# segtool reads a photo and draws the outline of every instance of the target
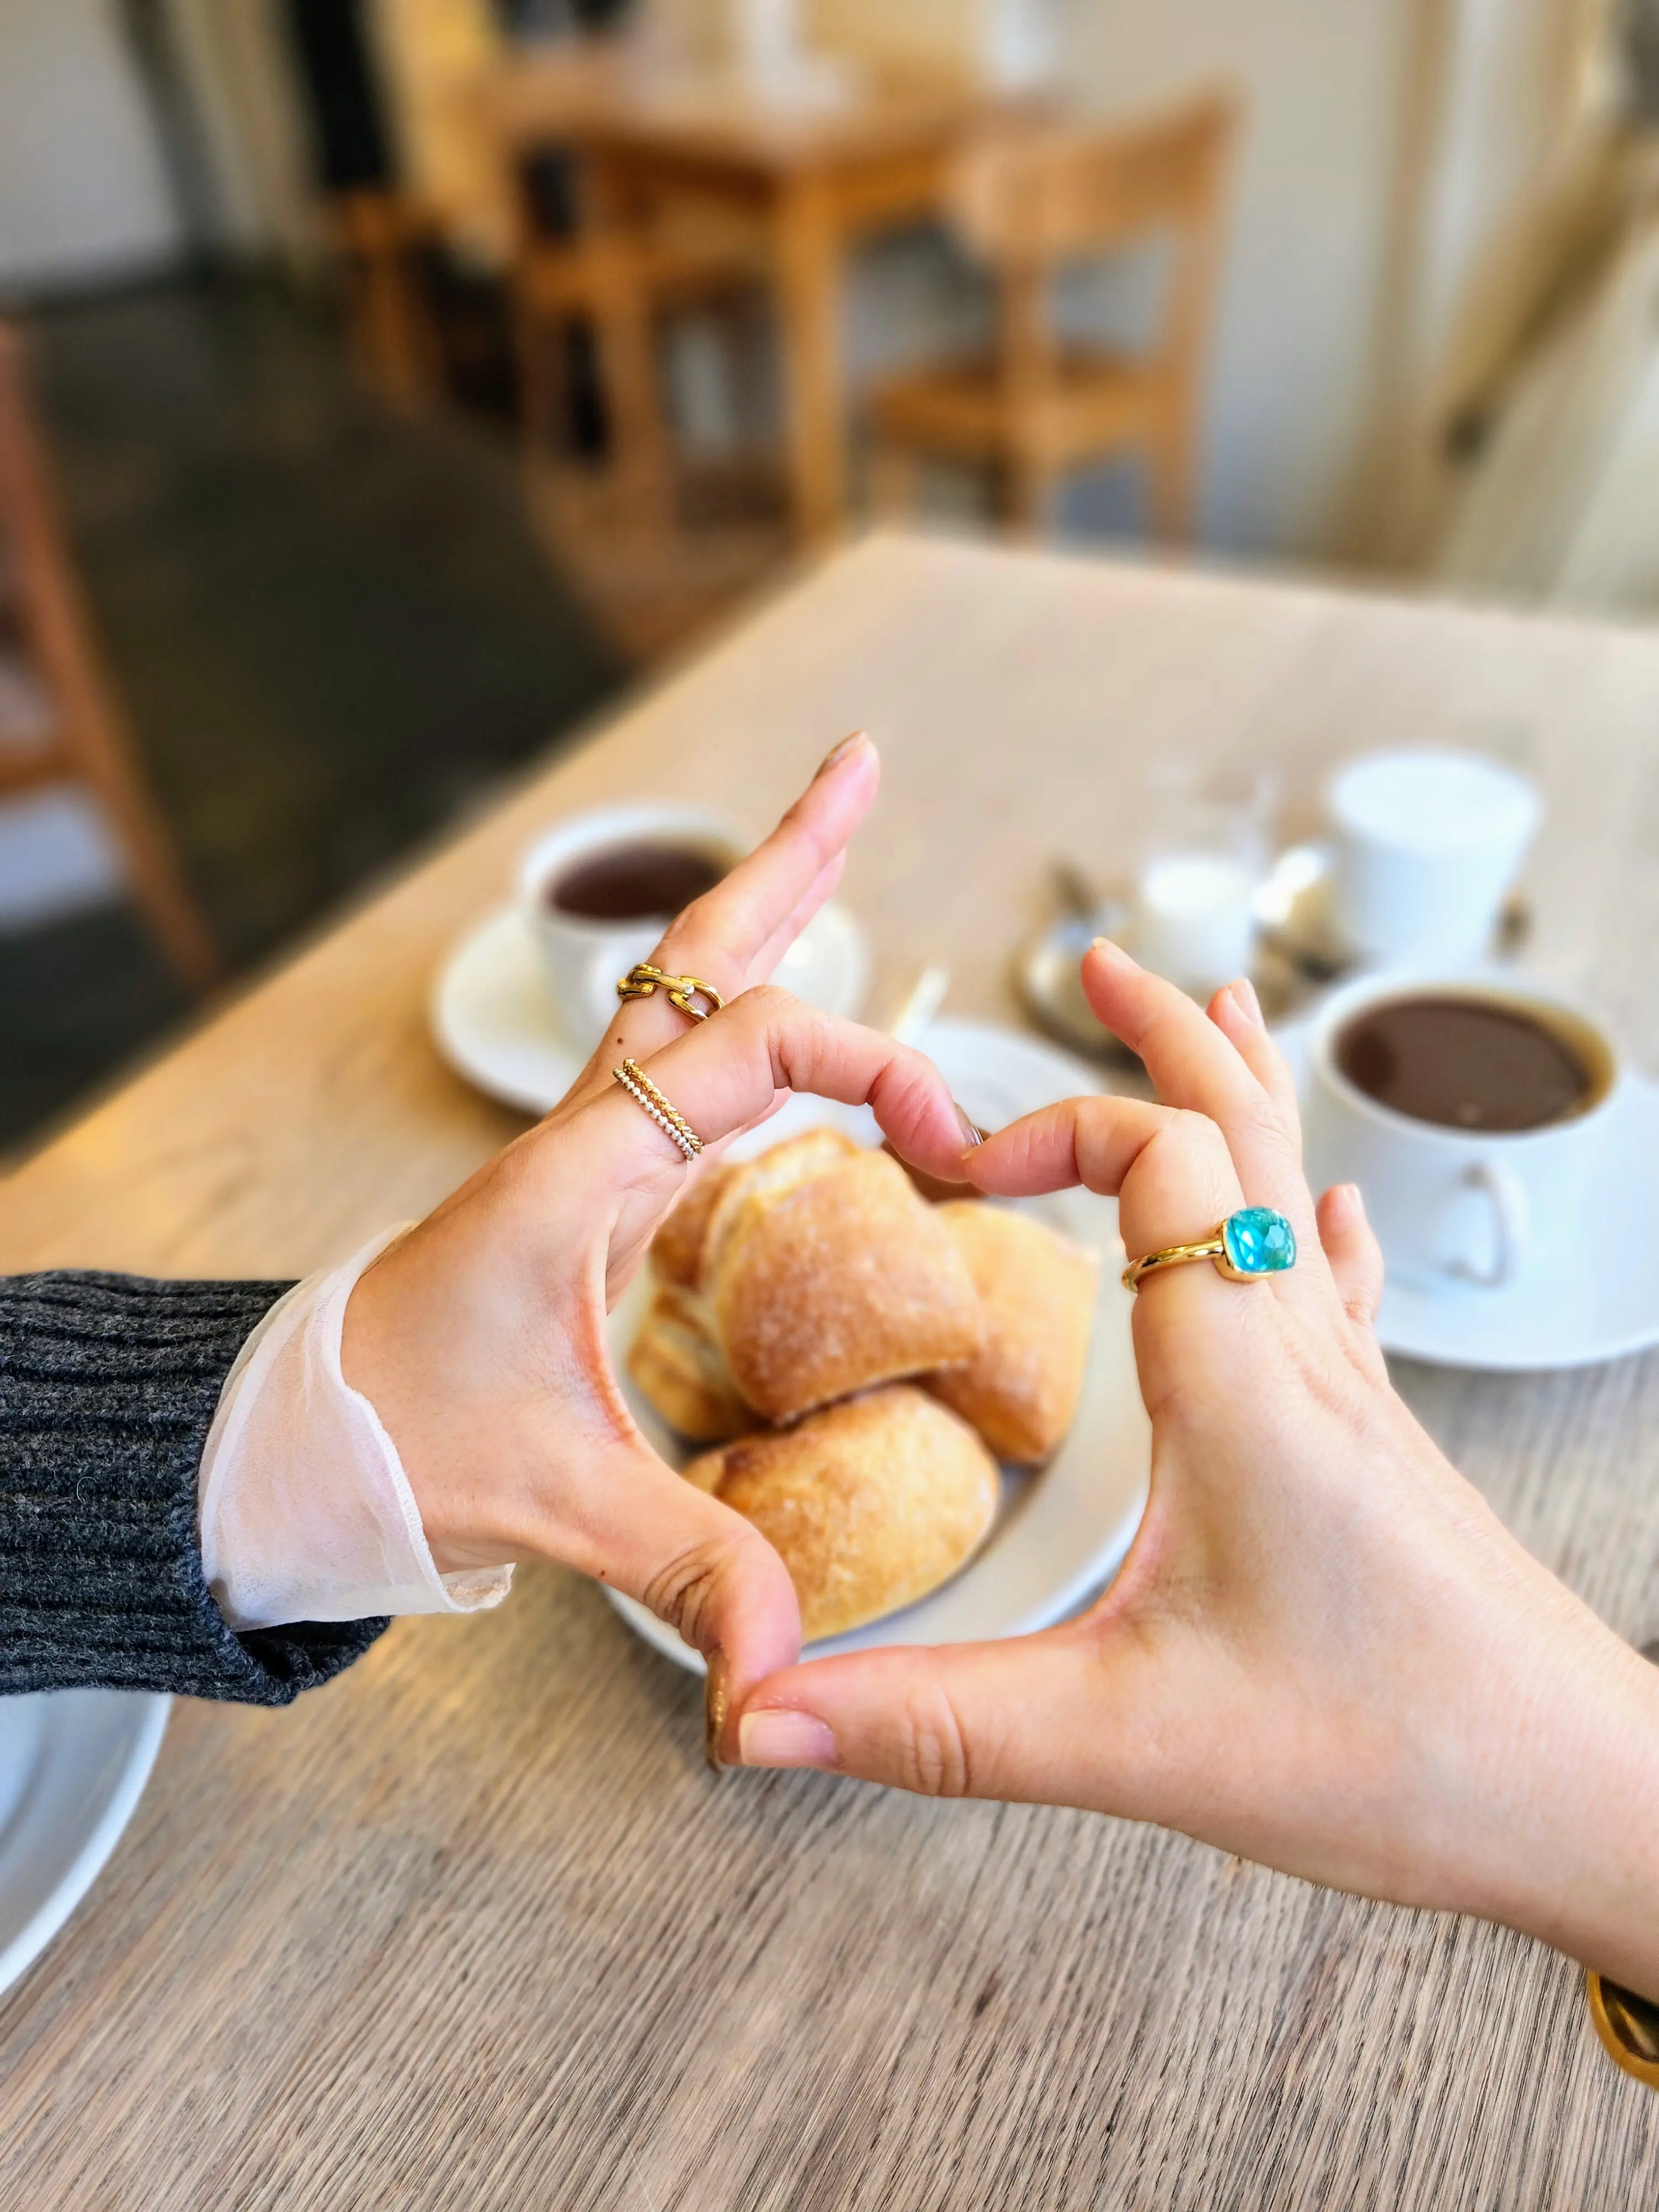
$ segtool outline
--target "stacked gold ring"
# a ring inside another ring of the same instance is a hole
[[[635,1061],[629,1059],[612,1071],[614,1079],[657,1126],[675,1142],[688,1160],[695,1159],[703,1148],[702,1139]]]
[[[665,991],[671,1005],[694,1020],[702,1021],[724,1007],[724,998],[713,986],[691,975],[673,975],[644,962],[635,963],[616,984],[617,994],[620,1000],[652,996],[659,988]],[[700,1006],[693,1002],[700,998],[707,1003]]]
[[[1608,1981],[1593,1971],[1586,1975],[1587,1990],[1595,2029],[1605,2050],[1620,2069],[1650,2088],[1659,2089],[1659,2007]]]

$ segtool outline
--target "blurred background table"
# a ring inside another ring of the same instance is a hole
[[[682,2208],[1094,2206],[1487,2208],[1650,2204],[1659,2196],[1659,2100],[1613,2070],[1595,2045],[1574,1968],[1508,1933],[1339,1898],[1169,1836],[1071,1813],[914,1802],[815,1776],[709,1776],[702,1766],[698,1687],[635,1642],[589,1585],[533,1566],[500,1615],[397,1626],[343,1679],[283,1714],[181,1703],[130,1833],[69,1929],[0,2005],[0,2199],[37,2211],[183,2203]],[[1659,1011],[1642,957],[1659,931],[1659,783],[1644,743],[1659,710],[1659,638],[1630,631],[957,545],[883,538],[837,558],[318,941],[18,1170],[0,1200],[0,1268],[96,1265],[171,1273],[298,1274],[438,1198],[520,1122],[468,1091],[436,1058],[425,1019],[432,971],[454,934],[506,890],[514,855],[550,815],[623,795],[694,796],[763,826],[836,736],[863,722],[883,741],[887,784],[846,884],[886,960],[950,959],[955,1012],[1007,1016],[1006,958],[1042,906],[1048,860],[1095,849],[1118,790],[1159,747],[1273,758],[1304,780],[1339,750],[1510,717],[1529,731],[1551,822],[1532,883],[1540,963],[1595,985],[1650,1068],[1659,1057]],[[1494,1379],[1400,1368],[1411,1401],[1526,1541],[1635,1642],[1659,1632],[1659,1356],[1565,1376]]]
[[[665,201],[757,227],[760,266],[769,268],[778,298],[790,513],[798,538],[813,544],[842,525],[847,507],[841,279],[845,254],[855,239],[944,214],[955,167],[971,134],[1030,105],[967,80],[943,76],[830,75],[792,100],[726,74],[652,74],[626,46],[512,58],[495,70],[480,93],[512,158],[551,144],[580,155],[594,196],[617,224],[640,208]],[[647,406],[630,408],[618,425],[618,445],[647,477],[662,473]],[[611,307],[612,356],[631,349],[629,331],[645,318],[637,302]]]

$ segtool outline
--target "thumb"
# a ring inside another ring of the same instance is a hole
[[[799,1659],[801,1638],[798,1599],[784,1562],[750,1522],[669,1469],[641,1440],[619,1446],[617,1455],[598,1468],[578,1542],[560,1546],[563,1559],[639,1601],[702,1654],[708,1668],[708,1754],[714,1765],[735,1754],[727,1720],[761,1680]]]
[[[1027,1638],[980,1644],[881,1649],[795,1666],[763,1683],[742,1707],[736,1730],[739,1759],[748,1766],[822,1768],[927,1795],[1099,1806],[1124,1753],[1115,1717],[1122,1703],[1109,1693],[1097,1640],[1085,1627],[1074,1624]]]

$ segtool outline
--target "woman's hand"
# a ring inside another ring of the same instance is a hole
[[[759,1686],[738,1716],[740,1754],[748,1764],[820,1766],[921,1790],[1069,1803],[1163,1824],[1288,1871],[1382,1898],[1474,1911],[1539,1934],[1637,1989],[1659,1995],[1659,1677],[1521,1547],[1432,1444],[1392,1390],[1371,1328],[1382,1271],[1355,1190],[1340,1187],[1315,1207],[1303,1176],[1293,1088],[1246,984],[1218,994],[1206,1014],[1103,943],[1085,959],[1084,985],[1100,1018],[1142,1056],[1164,1103],[1077,1099],[1017,1123],[969,1155],[964,1170],[984,1191],[1012,1194],[1083,1184],[1117,1195],[1129,1255],[1198,1238],[1242,1203],[1267,1204],[1290,1217],[1301,1251],[1294,1270],[1251,1286],[1227,1282],[1207,1263],[1159,1271],[1138,1292],[1133,1340],[1153,1435],[1151,1502],[1127,1563],[1103,1601],[1077,1621],[1017,1643],[865,1652],[792,1668]]]
[[[571,1093],[538,1127],[509,1146],[380,1259],[356,1286],[347,1310],[342,1358],[347,1379],[370,1399],[398,1450],[441,1571],[541,1554],[571,1565],[641,1600],[710,1659],[711,1717],[718,1723],[721,1698],[799,1656],[799,1611],[787,1571],[750,1522],[685,1483],[650,1449],[627,1411],[605,1349],[605,1317],[669,1209],[724,1139],[764,1119],[792,1090],[869,1104],[896,1148],[925,1169],[959,1176],[963,1133],[942,1079],[921,1056],[759,986],[835,884],[848,840],[873,798],[878,769],[873,748],[861,737],[839,747],[771,837],[672,925],[652,960],[709,981],[732,1002],[696,1025],[657,995],[628,1002]],[[709,1146],[695,1167],[611,1078],[623,1056],[639,1060]]]

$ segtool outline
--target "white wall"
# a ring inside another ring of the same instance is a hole
[[[1443,527],[1448,501],[1458,498],[1464,471],[1448,465],[1442,435],[1451,410],[1487,384],[1528,320],[1559,251],[1560,226],[1606,171],[1606,145],[1620,93],[1608,24],[1620,0],[1413,0],[1423,52],[1407,96],[1407,156],[1401,169],[1395,251],[1384,285],[1378,396],[1363,489],[1348,537],[1356,551],[1389,564],[1420,567]]]
[[[21,290],[70,284],[154,265],[171,258],[179,243],[175,214],[136,71],[128,57],[112,0],[0,0],[0,285]]]
[[[301,269],[318,260],[324,246],[310,168],[301,95],[282,15],[283,0],[166,0],[173,37],[210,162],[216,206],[216,246],[232,254],[252,258],[275,249]]]
[[[1401,150],[1406,71],[1421,42],[1420,11],[1443,0],[810,0],[814,27],[834,42],[879,53],[982,62],[994,23],[1023,16],[1045,26],[1057,56],[1056,84],[1067,100],[1101,113],[1141,111],[1205,80],[1224,79],[1243,94],[1247,116],[1212,380],[1204,492],[1204,537],[1214,545],[1293,557],[1327,554],[1354,538],[1352,501],[1377,395],[1377,339]],[[1133,510],[1119,501],[1084,500],[1096,523],[1126,523]]]
[[[1093,108],[1133,111],[1206,77],[1222,76],[1238,86],[1249,104],[1212,383],[1205,501],[1206,540],[1224,547],[1303,557],[1329,550],[1339,532],[1372,406],[1380,295],[1398,150],[1398,126],[1412,0],[1058,0],[1063,82]]]

